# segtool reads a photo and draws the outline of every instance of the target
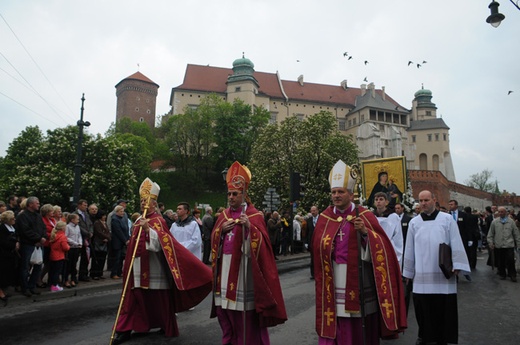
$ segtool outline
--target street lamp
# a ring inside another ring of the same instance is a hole
[[[228,168],[226,168],[221,172],[224,182],[226,182],[227,175],[228,171]],[[224,205],[226,206],[227,204],[227,197],[226,197]],[[227,191],[227,188],[224,189]]]
[[[81,102],[82,101],[81,105],[80,120],[76,121],[79,128],[78,139],[77,153],[76,162],[74,168],[74,181],[73,202],[73,206],[76,206],[79,199],[81,185],[82,151],[83,131],[83,127],[89,127],[91,123],[87,121],[83,121],[84,102],[85,100],[84,94],[82,94]]]
[[[498,12],[499,3],[493,0],[489,5],[488,8],[490,9],[491,13],[486,20],[486,22],[490,24],[495,28],[497,28],[500,24],[505,18],[506,17],[502,14]]]

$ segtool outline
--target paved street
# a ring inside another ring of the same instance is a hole
[[[55,294],[47,294],[32,302],[24,297],[4,308],[0,308],[0,326],[1,344],[22,344],[57,345],[74,344],[87,345],[108,344],[120,294],[120,286],[109,281],[84,283],[81,290],[77,290],[75,295],[67,289],[68,296]],[[477,269],[473,274],[473,282],[467,282],[463,277],[459,284],[459,344],[469,344],[473,345],[488,344],[510,345],[517,344],[520,337],[520,329],[517,324],[520,319],[520,284],[500,280],[490,267],[485,266],[485,258],[488,254],[480,254]],[[282,287],[289,317],[288,321],[283,325],[270,329],[271,345],[317,345],[317,338],[314,328],[314,281],[309,280],[308,258],[301,257],[279,263]],[[208,319],[211,301],[209,297],[192,311],[178,314],[178,320],[181,337],[168,339],[158,334],[134,337],[128,344],[163,344],[202,345],[219,344],[220,329],[216,319]],[[411,345],[415,343],[417,328],[412,306],[409,318],[409,329],[397,340],[381,342],[384,345]]]

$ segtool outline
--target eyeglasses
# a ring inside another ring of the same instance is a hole
[[[229,192],[228,191],[227,196],[232,196],[230,195],[236,196],[243,193],[239,192],[233,191],[235,192]]]

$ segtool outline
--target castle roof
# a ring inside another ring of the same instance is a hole
[[[130,80],[136,80],[141,81],[152,84],[158,87],[160,86],[154,82],[143,74],[141,72],[137,71],[137,72],[125,78],[115,85],[116,89],[123,81]]]
[[[419,130],[440,129],[450,129],[446,124],[442,118],[436,118],[434,119],[422,120],[410,121],[410,126],[408,130],[410,131]]]
[[[331,105],[340,105],[346,107],[354,108],[356,103],[356,97],[361,95],[361,89],[348,87],[346,89],[339,85],[332,85],[284,80],[281,80],[283,91],[280,87],[277,73],[268,73],[255,71],[253,75],[258,82],[259,87],[257,92],[274,99],[280,99],[285,100],[284,92],[291,101],[297,101],[330,104]],[[228,76],[233,75],[233,70],[228,68],[188,64],[182,84],[173,88],[173,91],[180,90],[187,90],[218,93],[225,94],[227,90],[227,86]],[[400,105],[394,100],[386,94],[387,101],[394,105],[392,109]],[[375,90],[381,96],[383,90]]]

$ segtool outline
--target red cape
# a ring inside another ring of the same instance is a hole
[[[169,271],[175,283],[171,292],[174,299],[176,312],[184,311],[197,305],[211,292],[212,286],[212,277],[211,270],[190,252],[174,239],[170,233],[163,217],[159,214],[155,212],[146,216],[149,221],[149,226],[157,232],[164,256],[168,265]],[[146,263],[148,259],[148,254],[146,250],[143,250],[145,242],[148,238],[144,231],[141,231],[140,244],[137,249],[136,257],[141,257],[141,281],[145,283],[149,273],[146,268]],[[128,272],[140,227],[136,226],[133,232],[127,249],[124,267],[124,279],[128,278]],[[134,278],[132,270],[129,277],[128,290],[133,287]],[[131,300],[131,293],[126,299],[125,304]]]
[[[259,317],[261,327],[270,327],[283,323],[287,320],[287,316],[276,265],[264,219],[262,213],[255,209],[253,205],[248,204],[246,213],[250,222],[250,228],[249,235],[251,239],[250,248],[254,285],[255,307]],[[212,233],[212,266],[215,282],[215,287],[219,290],[219,285],[222,259],[217,257],[222,245],[222,223],[232,218],[229,208],[222,212],[217,220]],[[237,284],[231,280],[231,276],[238,276],[238,268],[235,263],[239,263],[241,259],[242,253],[241,249],[242,243],[242,227],[237,225],[239,227],[235,237],[229,284]],[[213,303],[211,317],[216,317],[215,307],[215,303]],[[228,291],[233,289],[228,287]],[[234,267],[237,267],[235,272]]]
[[[359,215],[363,220],[368,231],[367,238],[372,261],[372,272],[374,276],[379,306],[380,322],[380,336],[384,338],[394,338],[407,327],[404,292],[400,269],[394,249],[390,241],[374,215],[363,207],[358,207]],[[332,255],[334,239],[344,221],[353,221],[356,215],[355,211],[346,216],[346,220],[342,217],[334,213],[334,206],[329,206],[320,216],[316,225],[313,238],[313,245],[316,291],[316,331],[322,337],[335,339],[336,335],[336,307],[334,295],[335,288],[333,277]],[[346,294],[355,298],[346,300],[346,308],[353,313],[360,313],[358,260],[357,231],[351,231],[349,243],[347,263],[348,268],[347,273]]]

